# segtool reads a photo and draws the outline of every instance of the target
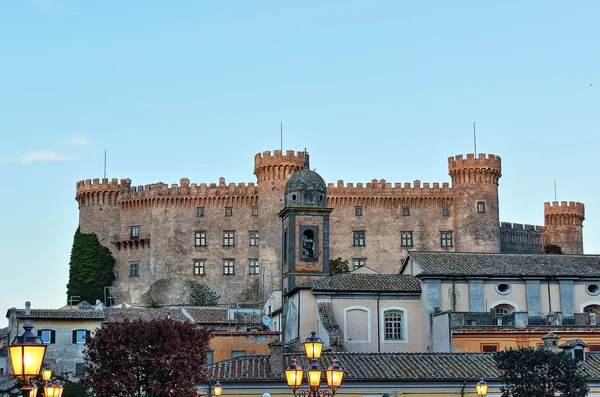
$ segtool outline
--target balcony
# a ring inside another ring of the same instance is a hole
[[[506,314],[502,314],[491,312],[450,312],[449,317],[450,329],[466,328],[464,329],[485,327],[504,328],[561,327],[584,327],[593,328],[600,327],[600,315],[596,313],[581,313],[565,314],[558,312],[531,314],[524,312],[514,312]]]
[[[119,250],[124,249],[134,249],[145,248],[150,246],[150,232],[141,232],[136,235],[132,235],[129,233],[126,234],[114,235],[112,239],[112,243],[116,245]]]

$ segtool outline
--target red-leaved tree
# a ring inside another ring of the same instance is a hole
[[[156,319],[148,321],[141,320],[107,323],[102,325],[91,338],[86,341],[84,370],[81,379],[83,386],[94,391],[97,397],[119,397],[142,396],[153,397],[195,395],[195,388],[205,375],[204,368],[210,335],[209,331],[196,328],[190,323],[167,319]]]

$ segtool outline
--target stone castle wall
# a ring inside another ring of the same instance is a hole
[[[101,243],[110,249],[116,260],[117,277],[113,285],[117,288],[120,302],[147,303],[152,299],[165,303],[183,303],[192,284],[207,283],[221,295],[221,303],[256,303],[266,299],[272,290],[281,287],[281,220],[278,215],[282,208],[286,182],[293,173],[304,166],[304,152],[260,152],[255,158],[256,183],[226,184],[222,177],[217,184],[195,184],[184,178],[177,184],[169,185],[162,183],[133,187],[129,179],[115,180],[89,180],[78,182],[76,198],[79,204],[81,232],[96,233]],[[501,174],[499,156],[481,154],[476,157],[471,155],[450,157],[448,163],[452,183],[389,183],[384,180],[356,184],[340,182],[327,184],[328,207],[334,208],[330,219],[330,258],[341,257],[353,264],[353,258],[365,259],[367,266],[384,273],[395,273],[408,250],[430,250],[499,252],[519,246],[515,241],[508,245],[501,243],[501,230],[498,215],[498,180]],[[564,206],[562,211],[547,213],[556,225],[543,241],[557,238],[571,250],[582,246],[581,234],[569,235]],[[195,231],[206,232],[207,243],[205,247],[194,246]],[[235,243],[232,247],[223,244],[223,231],[235,231]],[[194,275],[193,260],[205,260],[205,275]],[[235,260],[234,275],[223,275],[223,260]],[[356,246],[353,242],[353,231],[364,231],[365,246]],[[248,263],[257,258],[261,266],[259,274],[250,274]],[[446,247],[441,245],[441,232],[452,232],[452,243]],[[259,232],[259,246],[250,246],[249,232]],[[411,245],[401,246],[402,232],[411,232]],[[579,222],[583,207],[567,208]],[[139,263],[138,276],[130,276],[130,263]],[[133,239],[129,233],[132,226],[139,226],[139,236]],[[478,212],[478,202],[485,203],[485,212]],[[203,216],[197,216],[197,208],[204,208]],[[362,214],[357,216],[356,207],[361,207]]]

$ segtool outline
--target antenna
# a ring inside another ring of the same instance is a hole
[[[280,148],[283,153],[282,135],[282,122],[280,122]]]
[[[106,178],[106,162],[107,152],[105,148],[104,159],[104,178]]]
[[[557,193],[556,184],[556,180],[554,180],[554,201],[557,201]]]
[[[473,133],[474,147],[474,151],[475,157],[477,157],[476,140],[476,129],[475,122],[473,122]]]

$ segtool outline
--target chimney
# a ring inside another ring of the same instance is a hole
[[[31,305],[30,301],[26,301],[25,304],[25,315],[28,316],[31,314]]]
[[[269,344],[268,346],[270,350],[269,362],[271,377],[282,377],[284,372],[284,367],[283,348],[284,344],[278,341],[276,341]]]

